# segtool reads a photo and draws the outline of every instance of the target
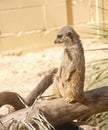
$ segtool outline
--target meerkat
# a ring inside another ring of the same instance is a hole
[[[55,94],[59,97],[63,97],[65,98],[67,102],[71,102],[80,101],[84,96],[83,88],[84,88],[85,70],[85,63],[84,52],[81,41],[79,38],[79,36],[74,30],[74,29],[68,26],[65,26],[58,32],[56,40],[54,41],[56,45],[57,44],[63,43],[65,44],[63,49],[63,55],[61,60],[61,64],[59,69],[56,75],[55,75],[53,87],[54,87],[54,94]]]

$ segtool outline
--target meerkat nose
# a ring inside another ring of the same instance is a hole
[[[57,39],[53,42],[56,44],[64,43],[63,42],[63,40],[61,39]]]
[[[57,39],[53,42],[56,44],[57,44]]]
[[[61,42],[57,39],[53,42],[56,44],[60,43]]]

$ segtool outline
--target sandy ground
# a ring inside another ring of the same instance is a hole
[[[57,67],[59,66],[62,53],[62,47],[56,46],[56,47],[48,49],[46,49],[40,52],[26,54],[22,56],[5,56],[1,55],[0,58],[0,92],[5,91],[13,91],[19,93],[21,96],[26,97],[29,92],[37,85],[44,75],[48,73],[49,70],[55,67]],[[85,39],[87,40],[83,40],[83,44],[85,51],[85,55],[86,63],[93,61],[97,59],[104,58],[108,58],[108,51],[88,51],[86,50],[97,48],[103,48],[107,47],[108,49],[108,44],[105,44],[99,41],[98,42],[97,44],[96,39]]]

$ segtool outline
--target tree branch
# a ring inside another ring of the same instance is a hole
[[[44,77],[41,81],[29,94],[26,98],[25,101],[30,107],[34,102],[36,98],[37,97],[45,91],[53,82],[53,78],[56,72],[57,72],[57,68],[54,68],[49,74]]]
[[[7,104],[11,105],[16,109],[14,110],[18,110],[26,107],[25,106],[23,103],[23,102],[29,106],[31,106],[35,100],[37,96],[38,96],[44,92],[52,83],[53,82],[53,78],[56,72],[57,72],[57,68],[54,68],[50,73],[46,75],[34,89],[34,91],[33,89],[31,93],[30,91],[30,94],[25,98],[27,99],[23,99],[18,93],[5,91],[0,93],[0,107],[3,105]],[[22,98],[22,102],[21,100]]]
[[[24,102],[25,102],[23,98],[18,94],[14,92],[3,91],[5,92],[0,92],[0,107],[3,105],[7,104],[11,105],[16,109],[14,110],[18,110],[26,107],[25,106],[23,103]],[[19,99],[21,98],[23,101],[23,102]]]

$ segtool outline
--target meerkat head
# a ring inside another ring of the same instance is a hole
[[[79,35],[73,30],[74,29],[68,26],[63,26],[65,27],[62,27],[58,33],[55,41],[53,42],[56,44],[64,43],[67,44],[75,44],[75,40],[78,39],[79,39]]]

